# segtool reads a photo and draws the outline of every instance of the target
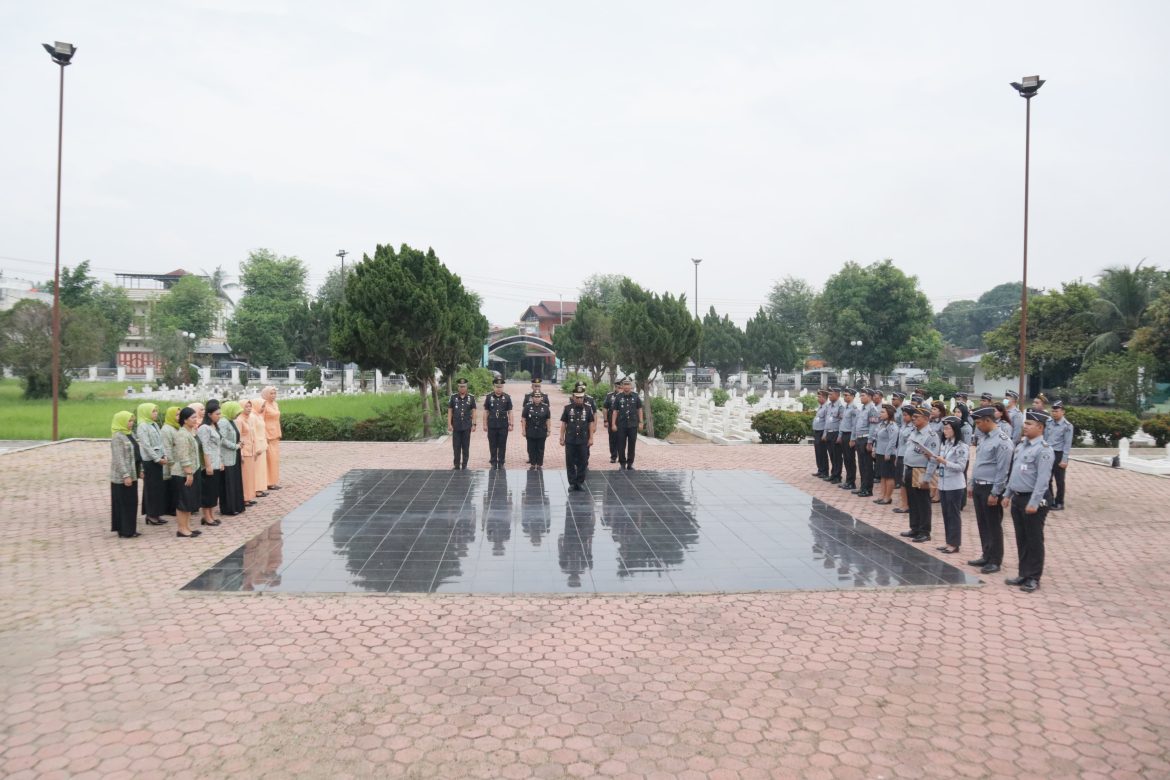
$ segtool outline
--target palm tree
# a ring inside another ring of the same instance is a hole
[[[1086,363],[1099,356],[1122,351],[1134,333],[1142,324],[1148,307],[1155,299],[1165,283],[1165,275],[1153,267],[1143,267],[1144,259],[1133,268],[1126,266],[1115,266],[1104,270],[1099,277],[1098,296],[1088,313],[1099,333],[1086,348],[1084,359]]]

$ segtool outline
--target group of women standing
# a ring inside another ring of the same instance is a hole
[[[198,514],[202,526],[217,526],[222,523],[214,514],[217,506],[221,516],[238,516],[270,490],[279,490],[280,411],[274,387],[269,386],[256,398],[221,403],[216,400],[168,408],[160,424],[158,407],[152,403],[142,403],[135,414],[125,410],[114,415],[111,427],[111,529],[124,539],[140,536],[137,527],[139,500],[137,482],[142,481],[141,509],[147,525],[165,525],[164,514],[176,517],[178,538],[198,537],[201,532],[190,527],[191,515]]]

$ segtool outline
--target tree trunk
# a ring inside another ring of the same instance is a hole
[[[440,400],[441,396],[439,386],[432,376],[431,380],[431,384],[435,417],[437,423],[442,417]]]
[[[427,402],[427,385],[425,380],[420,380],[419,385],[420,399],[423,417],[423,438],[429,438],[431,430],[430,412]]]
[[[644,417],[646,433],[649,437],[654,438],[654,423],[651,400],[648,393],[649,387],[649,383],[639,380],[639,391],[642,397],[644,407]]]

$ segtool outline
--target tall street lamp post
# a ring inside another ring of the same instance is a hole
[[[1046,81],[1037,76],[1022,77],[1021,82],[1012,82],[1011,85],[1026,102],[1026,125],[1024,203],[1023,260],[1020,330],[1019,379],[1018,392],[1021,400],[1025,399],[1027,339],[1027,312],[1028,293],[1027,272],[1029,196],[1030,136],[1030,114],[1031,100]]]
[[[850,344],[855,350],[855,360],[857,356],[856,352],[858,352],[863,345],[863,340],[851,340]]]
[[[58,420],[59,380],[61,353],[60,292],[59,288],[60,256],[61,189],[62,173],[64,67],[69,65],[77,48],[70,43],[56,42],[52,45],[42,44],[53,60],[60,68],[57,186],[56,211],[54,287],[52,314],[52,360],[51,365],[52,427],[52,441],[58,440]]]
[[[343,249],[339,250],[336,256],[340,258],[341,264],[341,269],[343,278],[345,273],[345,258],[349,252]]]
[[[696,320],[699,320],[698,277],[699,279],[699,266],[703,258],[692,258],[695,270],[695,301],[694,303]],[[696,360],[695,373],[697,378],[700,367],[702,345],[700,340],[699,353]]]

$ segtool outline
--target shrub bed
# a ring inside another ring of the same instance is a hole
[[[1142,429],[1155,440],[1157,446],[1163,447],[1170,442],[1170,414],[1158,414],[1142,422]]]
[[[422,436],[422,411],[418,395],[413,393],[404,393],[390,396],[374,417],[360,420],[351,417],[325,418],[293,412],[281,414],[281,425],[284,439],[290,441],[376,441],[391,442],[416,440]],[[437,417],[432,423],[436,432],[445,428],[445,423]]]
[[[1082,434],[1087,433],[1091,436],[1096,446],[1106,446],[1115,445],[1120,439],[1132,437],[1139,429],[1140,423],[1137,417],[1129,412],[1117,410],[1102,410],[1076,407],[1066,409],[1066,416],[1074,427],[1074,446],[1081,441]]]
[[[665,397],[653,397],[650,401],[651,409],[654,420],[654,437],[658,439],[664,439],[676,429],[679,412],[679,406]]]
[[[812,424],[814,411],[790,412],[779,410],[768,410],[752,417],[752,428],[759,433],[762,443],[800,443],[812,435]]]

